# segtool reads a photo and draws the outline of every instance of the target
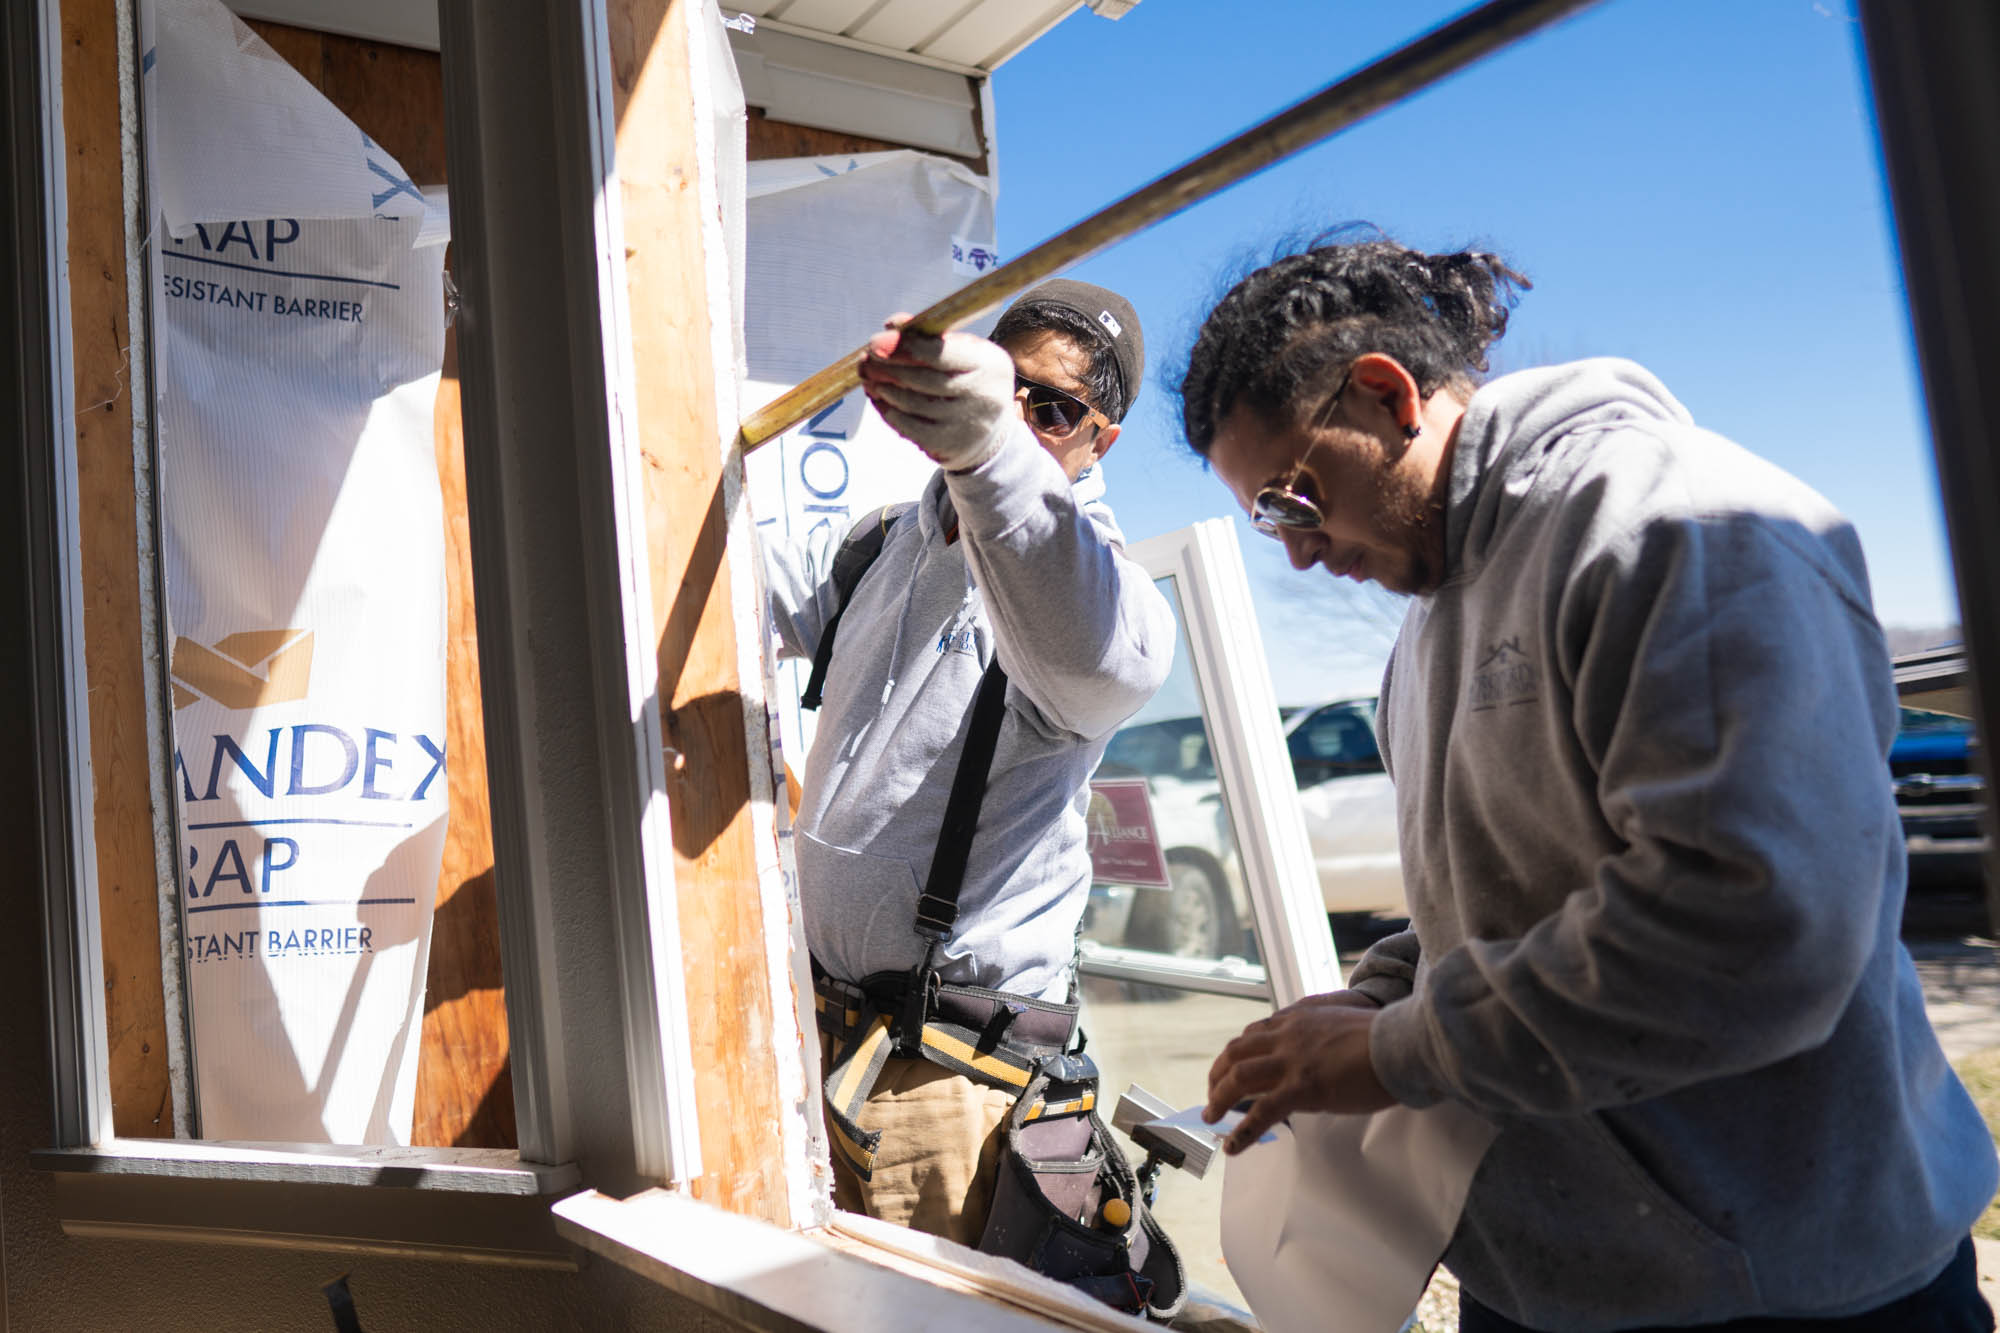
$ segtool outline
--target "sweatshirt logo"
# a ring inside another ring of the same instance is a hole
[[[1470,704],[1474,711],[1532,702],[1539,697],[1539,672],[1522,648],[1519,635],[1487,644],[1475,669],[1470,688]]]

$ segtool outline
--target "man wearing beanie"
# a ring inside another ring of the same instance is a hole
[[[965,332],[925,338],[901,331],[899,318],[872,339],[860,369],[865,392],[886,421],[939,465],[917,503],[866,516],[821,570],[793,550],[769,553],[771,608],[782,654],[823,660],[823,708],[803,779],[795,836],[801,902],[818,992],[837,1206],[978,1244],[993,1193],[1002,1121],[1022,1087],[1008,1053],[1066,1048],[1074,1031],[1075,941],[1091,878],[1085,821],[1089,779],[1111,734],[1161,686],[1170,666],[1177,624],[1148,574],[1123,554],[1123,539],[1104,503],[1101,464],[1139,387],[1144,362],[1141,326],[1128,301],[1100,287],[1059,279],[1030,290],[1002,315],[989,340]],[[952,1005],[982,1039],[939,1046],[917,1034]],[[875,542],[880,549],[844,597],[835,569]]]

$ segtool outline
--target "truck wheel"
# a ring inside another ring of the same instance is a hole
[[[1224,883],[1209,869],[1192,858],[1169,853],[1168,868],[1171,887],[1168,891],[1145,890],[1134,905],[1126,934],[1128,946],[1179,957],[1216,958],[1243,952],[1241,935]]]

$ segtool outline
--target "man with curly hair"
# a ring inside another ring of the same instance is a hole
[[[1187,436],[1261,531],[1282,541],[1295,568],[1373,582],[1414,597],[1384,677],[1377,728],[1395,788],[1411,929],[1371,948],[1343,991],[1290,1006],[1232,1041],[1211,1069],[1209,1118],[1254,1098],[1228,1148],[1240,1152],[1281,1116],[1460,1103],[1496,1128],[1444,1260],[1461,1281],[1464,1333],[1590,1333],[1686,1326],[1734,1330],[1992,1330],[1966,1232],[1995,1190],[1994,1143],[1940,1050],[1899,932],[1906,858],[1885,759],[1899,719],[1891,668],[1854,529],[1806,485],[1697,425],[1655,377],[1627,360],[1583,361],[1479,381],[1521,278],[1489,253],[1422,254],[1380,237],[1323,242],[1246,277],[1207,317],[1181,387]]]

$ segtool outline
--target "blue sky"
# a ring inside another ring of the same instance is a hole
[[[1373,222],[1403,242],[1439,251],[1473,242],[1497,250],[1533,280],[1496,355],[1496,371],[1604,353],[1632,357],[1656,372],[1698,419],[1813,484],[1857,523],[1868,555],[1879,617],[1890,626],[1936,626],[1957,620],[1923,407],[1850,0],[1608,0],[1077,268],[1073,275],[1123,291],[1139,310],[1148,337],[1148,380],[1108,468],[1120,524],[1136,539],[1235,509],[1185,448],[1163,380],[1227,277],[1290,234],[1352,219]],[[1341,0],[1145,0],[1115,23],[1082,10],[996,72],[1000,248],[1010,256],[1460,11],[1465,5],[1419,0],[1370,7]],[[1277,546],[1238,523],[1280,696],[1287,702],[1371,690],[1395,607],[1314,574],[1289,573]]]

